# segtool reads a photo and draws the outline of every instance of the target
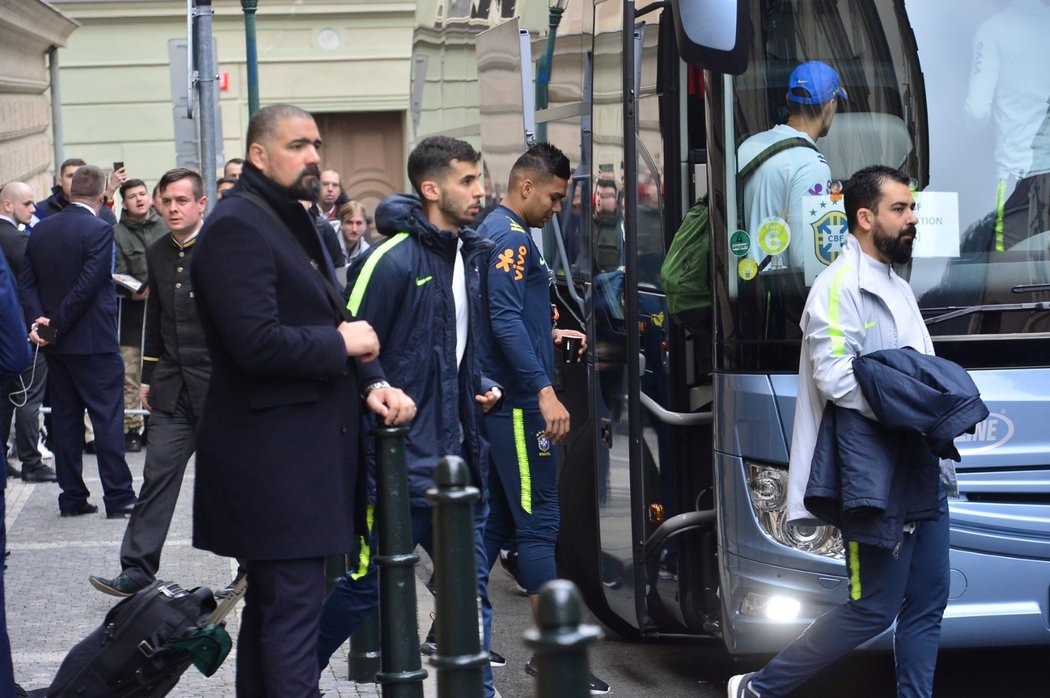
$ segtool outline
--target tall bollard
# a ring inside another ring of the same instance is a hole
[[[379,571],[381,643],[381,671],[375,678],[381,685],[383,698],[423,698],[422,682],[428,673],[420,667],[414,567],[420,558],[415,554],[411,531],[405,452],[405,436],[409,431],[407,427],[382,427],[372,430],[376,440],[378,554],[375,559]]]
[[[534,695],[538,698],[583,698],[590,695],[587,647],[602,636],[601,630],[596,626],[582,624],[582,601],[576,586],[570,581],[558,579],[548,582],[541,588],[537,613],[538,628],[527,630],[524,635],[526,643],[533,651],[538,671]]]
[[[478,488],[468,487],[469,476],[466,464],[459,457],[446,457],[438,465],[435,475],[436,488],[427,491],[427,499],[433,506],[434,559],[436,590],[436,630],[437,654],[429,660],[437,671],[438,694],[444,698],[480,698],[483,694],[483,668],[489,661],[489,653],[482,651],[474,533],[474,504],[480,496]]]
[[[356,683],[373,683],[381,669],[379,617],[378,611],[373,613],[351,634],[347,668],[348,670],[347,679]]]

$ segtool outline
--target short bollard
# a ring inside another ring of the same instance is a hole
[[[459,457],[446,457],[438,465],[435,475],[436,488],[427,491],[427,499],[433,507],[434,560],[436,589],[436,634],[437,652],[429,661],[437,671],[438,695],[444,698],[480,698],[483,694],[483,668],[489,661],[489,654],[482,650],[474,533],[474,505],[480,496],[477,488],[467,486],[470,478],[466,464]]]
[[[380,635],[379,628],[379,611],[373,613],[351,634],[347,668],[348,672],[347,679],[356,683],[373,683],[381,669]]]
[[[540,592],[537,614],[538,628],[527,630],[524,635],[526,644],[533,650],[537,671],[537,678],[534,695],[538,698],[583,698],[590,695],[587,648],[603,635],[597,626],[582,624],[582,601],[576,586],[568,580],[553,580],[543,585]]]
[[[412,540],[405,454],[405,439],[408,427],[383,427],[372,430],[376,441],[378,554],[375,559],[379,571],[381,644],[381,672],[376,676],[384,698],[423,698],[422,682],[428,673],[422,669],[418,647],[418,633],[414,567],[419,560]]]

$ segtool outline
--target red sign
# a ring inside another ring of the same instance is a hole
[[[218,75],[219,86],[220,92],[225,92],[229,91],[229,75],[228,71],[220,71]]]

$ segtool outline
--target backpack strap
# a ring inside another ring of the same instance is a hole
[[[775,155],[785,150],[800,147],[805,147],[813,150],[819,153],[819,149],[808,139],[801,137],[792,137],[776,142],[769,146],[758,154],[739,171],[739,176],[741,180],[745,180],[761,165]]]

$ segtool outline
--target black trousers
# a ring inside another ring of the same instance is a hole
[[[39,415],[45,392],[47,376],[47,366],[45,358],[38,352],[34,352],[34,360],[19,377],[3,389],[0,399],[0,441],[5,447],[9,436],[13,416],[14,420],[16,451],[24,472],[31,472],[43,465],[38,445],[40,432]]]
[[[136,504],[126,529],[121,548],[121,566],[123,572],[137,581],[148,583],[153,581],[159,568],[161,551],[170,527],[188,461],[195,449],[195,436],[197,418],[187,392],[183,389],[172,412],[168,413],[155,408],[150,414],[150,445],[146,452],[143,481]]]
[[[115,352],[102,354],[76,355],[48,353],[47,357],[49,389],[52,408],[52,439],[58,482],[62,491],[58,498],[60,511],[69,511],[86,502],[90,494],[83,479],[82,455],[84,440],[83,413],[86,408],[94,429],[98,466],[107,512],[129,506],[135,502],[131,473],[125,460],[123,425],[123,390],[124,366],[120,353]]]
[[[236,694],[238,698],[315,698],[319,695],[318,684],[320,673],[316,654],[322,602],[324,598],[325,568],[323,557],[292,560],[247,561],[248,583],[238,642],[236,673]]]

